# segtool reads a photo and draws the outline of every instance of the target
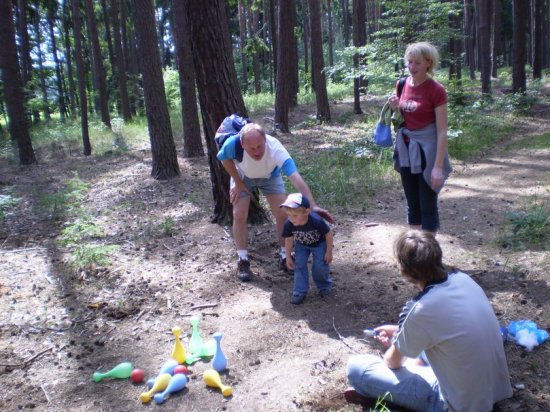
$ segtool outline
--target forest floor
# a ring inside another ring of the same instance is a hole
[[[199,332],[206,341],[216,330],[223,333],[222,348],[228,360],[228,370],[221,375],[224,384],[233,386],[233,396],[224,399],[219,391],[206,388],[201,373],[210,367],[208,361],[194,363],[187,388],[164,402],[162,410],[221,411],[361,411],[360,407],[346,404],[341,392],[347,387],[345,368],[350,354],[382,351],[382,347],[363,338],[362,329],[388,322],[395,323],[404,302],[416,293],[399,275],[392,257],[392,240],[404,228],[404,199],[396,179],[390,179],[386,190],[376,192],[366,212],[330,210],[336,216],[334,261],[332,267],[336,295],[330,299],[322,299],[313,288],[302,306],[289,304],[293,278],[278,270],[274,229],[272,224],[253,226],[249,234],[254,278],[250,283],[240,283],[235,276],[235,255],[230,228],[210,223],[212,204],[208,167],[205,159],[179,159],[182,176],[163,183],[150,178],[151,156],[147,148],[115,156],[87,157],[58,146],[39,153],[40,164],[30,167],[0,163],[0,190],[21,200],[0,224],[0,410],[81,411],[140,411],[158,407],[144,405],[137,399],[146,386],[125,380],[91,381],[93,371],[105,371],[126,360],[153,378],[170,355],[174,342],[171,327],[181,326],[183,345],[188,348],[191,316],[200,316]],[[535,198],[548,200],[550,187],[550,148],[526,149],[521,143],[549,131],[550,106],[547,89],[543,102],[534,106],[530,116],[517,118],[515,135],[475,159],[453,163],[455,169],[440,197],[442,229],[438,236],[447,263],[471,274],[487,293],[502,326],[514,320],[531,319],[543,328],[550,329],[550,256],[547,250],[506,251],[494,241],[504,225],[507,212],[521,210]],[[68,265],[71,249],[57,243],[72,211],[44,206],[43,194],[59,192],[75,174],[90,186],[80,206],[104,232],[103,242],[121,245],[108,267],[76,272]],[[509,341],[505,345],[515,396],[500,403],[500,411],[550,411],[550,341],[529,352]],[[333,118],[348,118],[346,124],[316,125],[301,129],[300,124],[314,116],[314,108],[302,107],[291,112],[292,135],[279,136],[291,153],[296,149],[318,151],[349,138],[349,130],[362,117],[353,115],[351,102],[335,102],[331,107]],[[380,102],[366,99],[362,104],[375,114]],[[253,115],[260,122],[271,113]]]

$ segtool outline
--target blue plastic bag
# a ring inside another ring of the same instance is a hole
[[[549,333],[543,329],[539,329],[536,323],[530,320],[511,321],[508,328],[508,334],[515,338],[517,334],[520,330],[526,330],[534,334],[536,338],[539,345],[545,342],[549,337]]]
[[[391,147],[393,144],[391,128],[391,109],[388,103],[386,103],[383,108],[378,121],[376,127],[374,134],[374,143],[381,147]]]

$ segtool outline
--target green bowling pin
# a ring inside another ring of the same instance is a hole
[[[92,380],[95,382],[99,382],[104,379],[109,377],[113,378],[124,379],[129,378],[133,369],[132,363],[128,362],[124,362],[117,365],[109,371],[105,373],[97,372],[93,373]]]

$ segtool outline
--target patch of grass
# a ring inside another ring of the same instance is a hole
[[[530,137],[527,139],[522,140],[509,145],[506,148],[507,151],[519,149],[526,149],[539,150],[546,149],[550,148],[550,131],[541,135],[535,136]]]
[[[119,245],[98,245],[86,243],[76,246],[74,249],[69,260],[69,265],[76,270],[89,270],[98,267],[103,267],[110,264],[110,256],[121,248]]]
[[[300,167],[300,173],[308,183],[318,202],[324,207],[365,211],[369,206],[369,200],[375,191],[397,183],[397,174],[390,171],[392,151],[388,150],[383,150],[364,140],[359,140],[346,144],[342,147],[331,148],[320,151],[299,153],[296,160]],[[295,190],[288,182],[287,191],[291,192]]]
[[[515,211],[507,213],[506,217],[506,221],[496,240],[497,244],[505,249],[520,250],[535,248],[546,250],[550,249],[550,205],[548,200],[542,200],[536,199],[523,210]]]
[[[166,217],[162,223],[160,225],[161,230],[164,235],[170,237],[174,234],[175,224],[175,220],[171,217]]]
[[[82,241],[84,239],[98,239],[104,237],[103,231],[95,224],[87,219],[77,219],[76,221],[68,225],[62,230],[61,235],[59,242],[62,246],[75,245]]]
[[[78,176],[79,175],[75,173],[74,177],[68,181],[67,185],[61,191],[49,194],[38,195],[38,206],[46,210],[50,217],[52,219],[57,221],[66,216],[79,214],[79,210],[82,203],[85,198],[88,188],[88,184],[82,181]]]

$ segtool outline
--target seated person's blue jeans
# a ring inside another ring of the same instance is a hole
[[[445,411],[445,404],[440,393],[439,384],[431,367],[416,365],[409,361],[406,366],[395,370],[388,368],[383,360],[377,355],[355,355],[349,359],[347,367],[347,374],[349,382],[359,394],[371,398],[385,400],[414,411],[425,412],[440,412]]]
[[[324,291],[329,292],[332,288],[332,280],[330,276],[330,267],[324,260],[327,246],[326,241],[323,241],[314,246],[309,246],[298,242],[294,242],[295,259],[294,280],[294,287],[293,294],[306,295],[309,289],[309,281],[308,260],[310,253],[312,256],[312,277],[319,291]]]

